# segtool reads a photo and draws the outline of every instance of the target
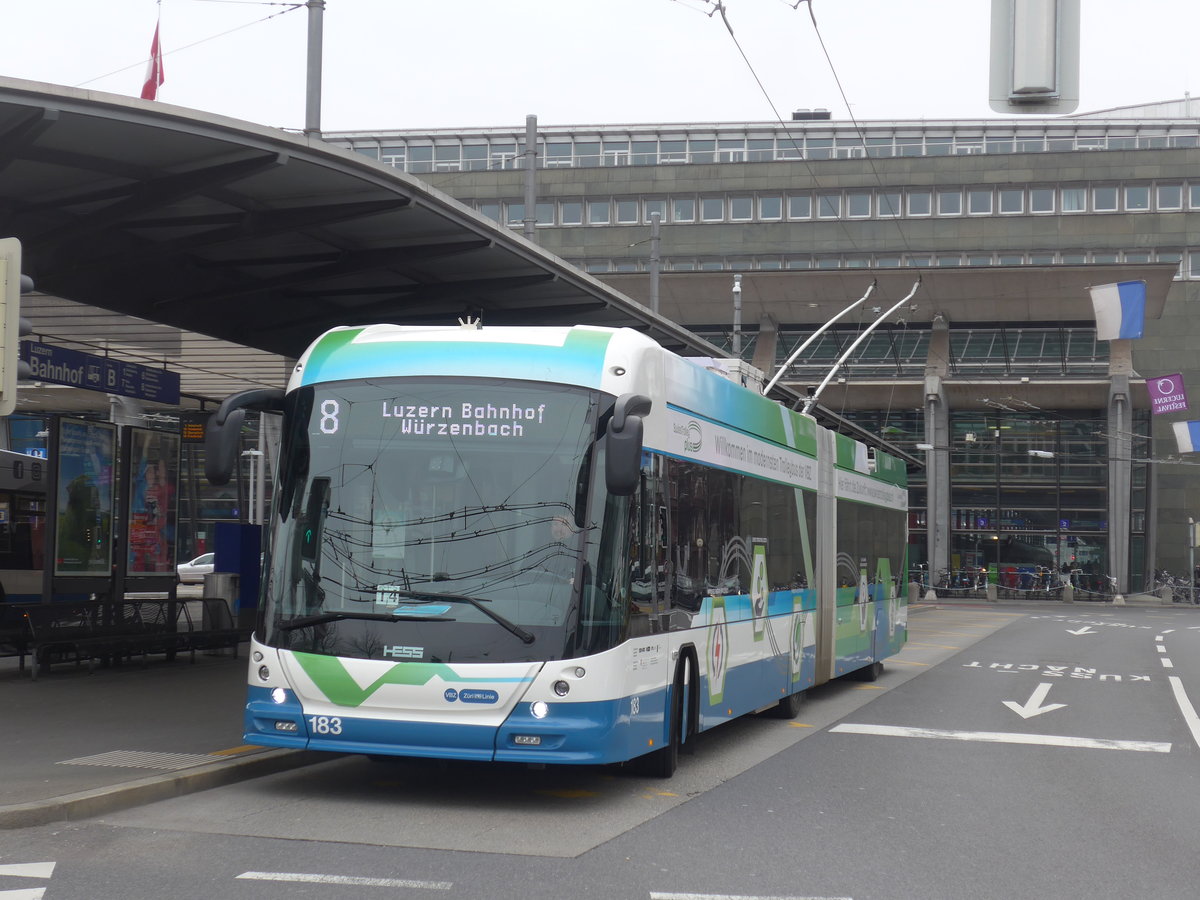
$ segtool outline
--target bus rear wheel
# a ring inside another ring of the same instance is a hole
[[[766,711],[766,715],[770,717],[789,720],[793,719],[799,714],[803,694],[802,690],[788,695],[783,698],[773,707]]]
[[[865,682],[874,682],[879,678],[883,671],[883,663],[877,660],[864,667],[854,671],[853,676],[854,680]]]

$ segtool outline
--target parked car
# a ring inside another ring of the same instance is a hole
[[[183,583],[203,583],[205,575],[210,574],[214,571],[214,564],[215,554],[211,552],[200,555],[189,562],[182,563],[176,566],[179,581]]]

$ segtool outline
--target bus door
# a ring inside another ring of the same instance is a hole
[[[886,577],[881,573],[875,586],[876,596],[874,620],[875,624],[872,638],[873,656],[874,660],[882,660],[898,652],[903,646],[906,637],[907,617],[907,598],[902,593],[903,587],[896,578]]]
[[[635,545],[636,551],[632,566],[631,590],[632,600],[630,636],[634,637],[661,632],[667,619],[671,569],[671,555],[669,551],[670,518],[669,499],[665,492],[665,478],[658,476],[664,460],[655,456],[651,474],[643,474],[638,497],[637,533]]]

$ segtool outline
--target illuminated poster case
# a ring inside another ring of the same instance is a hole
[[[62,418],[58,420],[58,429],[57,480],[54,576],[107,576],[111,575],[113,560],[113,511],[116,428],[110,424]]]

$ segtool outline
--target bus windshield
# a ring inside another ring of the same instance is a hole
[[[556,385],[499,380],[391,378],[341,382],[300,388],[288,396],[269,576],[265,586],[265,642],[292,650],[351,657],[436,662],[500,662],[571,657],[618,642],[628,606],[628,503],[604,491],[602,445],[596,441],[598,418],[605,399],[595,391]]]

